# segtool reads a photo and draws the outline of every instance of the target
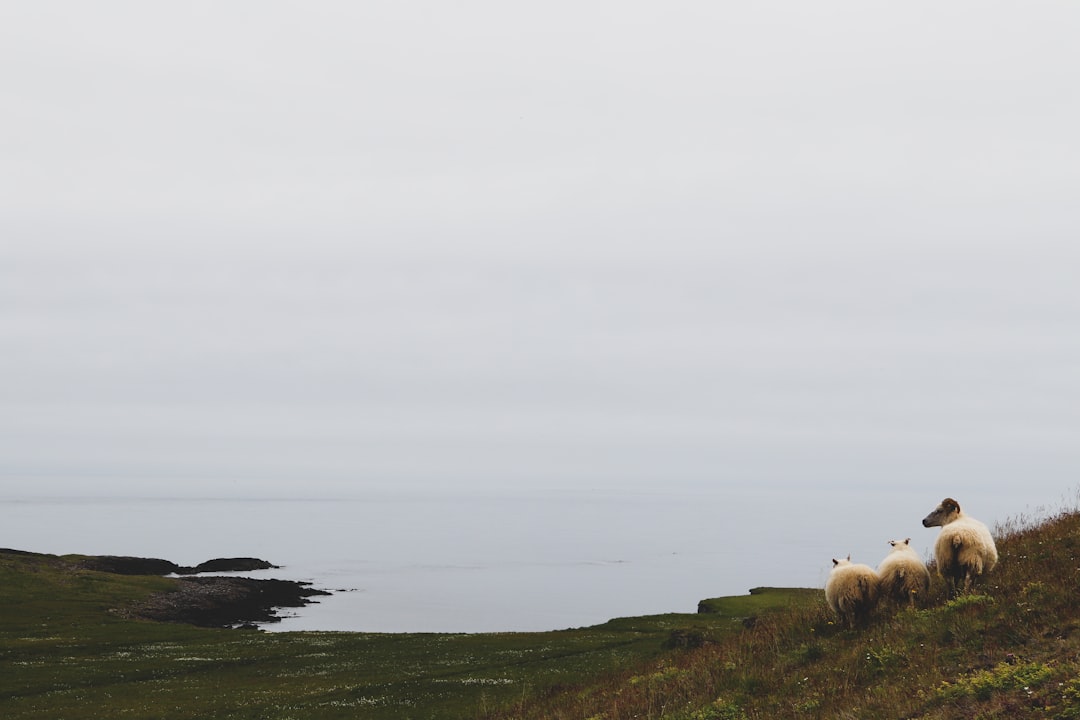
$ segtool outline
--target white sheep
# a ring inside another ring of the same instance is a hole
[[[962,580],[964,593],[968,592],[977,578],[993,570],[997,563],[998,555],[994,541],[986,525],[979,521],[964,514],[956,500],[947,498],[921,522],[924,527],[941,526],[942,530],[935,544],[935,557],[938,571],[950,584],[950,593],[955,595]]]
[[[830,608],[844,625],[850,628],[865,621],[876,606],[879,593],[879,580],[875,571],[865,564],[852,564],[849,556],[845,559],[833,559],[833,566],[826,584],[825,591],[826,600]]]
[[[898,602],[907,601],[910,607],[914,607],[916,600],[927,596],[930,584],[930,574],[925,564],[917,553],[910,545],[910,537],[902,541],[890,540],[892,549],[881,562],[877,569],[880,581],[881,594]]]

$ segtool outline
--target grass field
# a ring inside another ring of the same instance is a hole
[[[75,569],[73,558],[0,553],[0,664],[4,678],[0,694],[0,715],[4,720],[114,717],[163,718],[474,718],[585,682],[616,676],[649,660],[715,642],[744,629],[743,619],[786,608],[792,603],[816,602],[820,593],[769,589],[750,595],[707,601],[710,613],[621,618],[596,627],[541,633],[453,634],[265,633],[255,631],[203,629],[176,624],[128,620],[113,612],[155,592],[168,591],[175,583],[168,578],[127,576]]]

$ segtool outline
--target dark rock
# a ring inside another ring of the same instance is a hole
[[[178,565],[168,560],[125,556],[88,556],[79,560],[77,564],[79,568],[128,575],[166,575],[170,574],[187,575],[210,572],[232,572],[268,569],[277,569],[278,567],[264,560],[253,558],[221,558],[209,560],[194,567]]]
[[[152,595],[149,599],[126,610],[125,615],[151,620],[186,623],[206,627],[245,627],[258,622],[276,622],[280,620],[274,609],[280,607],[301,607],[312,602],[308,597],[330,593],[310,588],[309,583],[279,580],[260,580],[230,577],[206,577],[202,578],[179,578],[177,590]]]
[[[89,556],[79,560],[77,564],[79,568],[111,573],[129,575],[164,575],[179,572],[182,568],[174,563],[163,559],[122,556]]]
[[[232,572],[268,569],[278,569],[279,567],[264,560],[253,558],[217,558],[201,563],[193,568],[183,568],[182,574],[213,572]]]

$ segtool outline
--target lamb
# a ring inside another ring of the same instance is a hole
[[[922,521],[924,527],[941,526],[942,530],[935,544],[935,556],[938,572],[950,583],[950,594],[955,596],[962,581],[964,594],[969,592],[975,580],[994,569],[999,559],[994,541],[986,525],[962,512],[957,501],[946,497],[941,504]]]
[[[851,628],[858,624],[864,623],[876,606],[879,592],[879,578],[873,569],[863,564],[851,564],[850,555],[845,559],[833,559],[833,568],[826,583],[825,594],[828,605],[846,627]]]
[[[910,607],[914,607],[917,599],[926,597],[930,586],[930,574],[926,566],[918,554],[910,545],[910,537],[902,541],[891,540],[892,551],[881,561],[877,569],[880,580],[880,589],[882,595],[900,603],[907,601]]]

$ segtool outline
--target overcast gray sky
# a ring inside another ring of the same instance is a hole
[[[828,490],[870,481],[942,484],[1045,482],[1072,488],[1080,462],[1080,207],[1080,6],[1061,2],[394,2],[0,2],[0,481],[10,490],[47,487],[42,478],[169,487],[185,482],[253,481],[265,488],[359,488],[386,482],[532,486],[815,481]]]

